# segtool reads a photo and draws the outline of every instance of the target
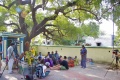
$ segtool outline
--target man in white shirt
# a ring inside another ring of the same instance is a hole
[[[14,49],[14,43],[11,43],[7,50],[8,54],[8,73],[11,74],[12,73],[12,69],[15,58]]]

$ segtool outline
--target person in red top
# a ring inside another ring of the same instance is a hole
[[[69,67],[74,67],[74,60],[70,57],[69,61],[68,62]]]

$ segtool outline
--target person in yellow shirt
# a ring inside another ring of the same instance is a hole
[[[74,64],[75,66],[79,65],[79,61],[76,55],[74,59]]]
[[[36,55],[35,52],[34,48],[31,48],[31,52],[33,55],[34,57]]]

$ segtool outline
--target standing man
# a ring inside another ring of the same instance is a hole
[[[14,43],[11,43],[7,50],[8,54],[8,72],[9,74],[13,73],[12,70],[13,64],[15,60],[14,47]]]
[[[55,51],[55,58],[58,65],[59,62],[59,55],[57,51]]]
[[[86,68],[86,60],[87,54],[87,50],[83,44],[82,47],[80,54],[81,54],[81,66],[82,68]]]
[[[1,71],[2,61],[1,63],[2,57],[2,40],[0,40],[0,71]],[[1,75],[1,72],[0,73]]]
[[[116,68],[118,68],[119,56],[118,57],[119,50],[114,50],[113,53],[115,55],[116,63]]]

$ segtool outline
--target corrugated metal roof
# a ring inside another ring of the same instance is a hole
[[[2,32],[1,34],[0,32],[0,37],[26,37],[26,35],[24,34],[15,33],[9,32]]]

